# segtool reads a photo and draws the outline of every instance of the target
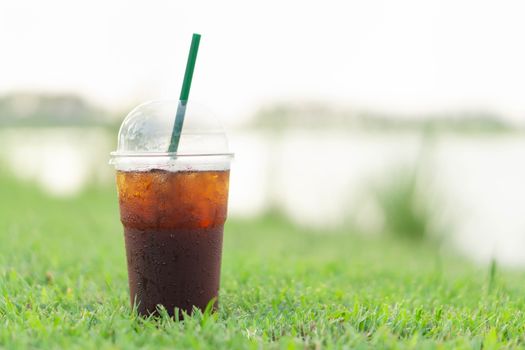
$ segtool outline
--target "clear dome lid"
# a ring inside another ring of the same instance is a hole
[[[111,153],[111,163],[118,167],[133,164],[140,166],[157,164],[174,165],[178,160],[178,163],[188,162],[190,158],[200,157],[210,159],[210,157],[231,158],[233,155],[229,150],[227,137],[220,123],[209,110],[199,104],[190,101],[183,105],[177,100],[159,100],[144,103],[136,107],[126,116],[119,130],[117,151]],[[177,151],[169,152],[170,143],[178,108],[185,108],[185,116]]]

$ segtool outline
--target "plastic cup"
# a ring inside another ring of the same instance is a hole
[[[182,130],[178,152],[174,154],[163,152],[168,149],[178,101],[155,101],[138,106],[125,119],[119,132],[118,150],[112,153],[111,163],[115,165],[121,220],[124,230],[131,304],[142,315],[156,314],[162,305],[170,315],[190,313],[196,308],[204,310],[209,306],[216,310],[219,289],[223,234],[224,225],[227,215],[227,206],[230,163],[233,155],[228,152],[227,139],[221,127],[204,108],[190,104],[186,106],[186,121]]]

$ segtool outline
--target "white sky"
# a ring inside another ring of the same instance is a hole
[[[229,123],[252,113],[257,107],[276,100],[297,99],[316,99],[386,111],[414,113],[462,108],[485,108],[502,113],[516,120],[525,117],[525,0],[497,0],[491,1],[469,0],[425,1],[421,0],[311,1],[181,1],[165,0],[141,1],[1,0],[0,5],[0,93],[24,89],[81,93],[112,108],[119,108],[147,99],[178,97],[192,32],[203,34],[190,98],[206,104]]]

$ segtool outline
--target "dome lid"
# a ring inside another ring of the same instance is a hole
[[[113,157],[126,156],[167,155],[176,114],[180,101],[174,100],[158,100],[144,103],[136,107],[126,116],[119,130],[117,151],[111,153]],[[202,105],[188,102],[184,108],[186,108],[185,117],[180,139],[178,150],[174,155],[178,156],[193,155],[230,155],[227,138],[225,133],[219,121]]]
[[[117,165],[121,163],[129,163],[131,159],[146,158],[166,158],[173,162],[178,159],[201,156],[210,157],[215,156],[230,157],[234,155],[230,152],[226,135],[220,123],[211,112],[201,105],[190,101],[183,105],[177,100],[157,100],[144,103],[136,107],[126,116],[119,130],[117,150],[111,153],[112,159],[110,163]],[[179,106],[185,109],[185,116],[178,147],[177,152],[168,152],[170,144],[175,119]]]

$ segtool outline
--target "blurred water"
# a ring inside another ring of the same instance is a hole
[[[101,128],[14,128],[0,130],[0,162],[6,164],[9,172],[22,179],[34,181],[50,194],[62,196],[75,195],[86,185],[110,181],[113,177],[111,169],[107,166],[108,152],[112,147],[113,142],[109,134]]]
[[[390,132],[336,131],[315,132],[311,131],[291,131],[272,136],[254,131],[236,131],[231,134],[231,148],[236,154],[231,173],[230,216],[255,216],[270,208],[280,208],[293,220],[305,226],[332,227],[351,222],[366,231],[381,231],[382,214],[370,194],[370,185],[392,177],[396,168],[418,164],[419,170],[418,183],[434,206],[432,214],[437,223],[446,224],[452,242],[464,252],[480,262],[496,257],[503,264],[525,266],[525,216],[521,213],[525,205],[525,139],[520,135],[495,136],[443,135],[429,139],[416,132],[394,133]],[[91,128],[71,129],[9,129],[0,131],[0,160],[18,177],[36,182],[53,195],[68,196],[76,193],[89,183],[109,183],[113,181],[113,169],[107,164],[108,154],[116,144],[115,135],[103,129]]]

